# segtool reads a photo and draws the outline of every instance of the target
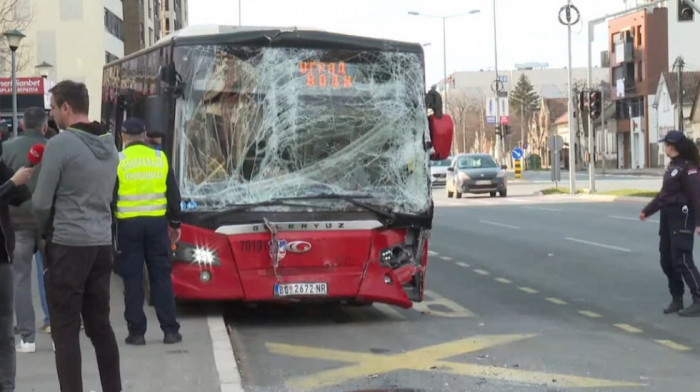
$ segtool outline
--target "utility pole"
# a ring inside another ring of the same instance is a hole
[[[521,148],[525,148],[525,136],[524,129],[524,104],[521,100],[521,108],[520,112],[521,116]]]
[[[601,164],[602,174],[605,175],[606,165],[607,142],[607,138],[606,119],[605,121],[606,114],[605,93],[606,85],[604,81],[601,81],[601,104],[602,108],[601,113],[601,129],[603,133],[603,137],[601,159]]]
[[[571,0],[568,0],[566,5],[561,8],[559,14],[559,22],[563,25],[567,26],[568,42],[568,64],[567,68],[568,80],[568,108],[567,112],[569,125],[569,171],[570,193],[575,195],[576,191],[576,156],[574,119],[573,104],[572,59],[572,47],[571,26],[577,24],[580,20],[580,13],[578,9],[571,4]],[[573,10],[574,15],[571,14]]]
[[[682,132],[684,132],[683,109],[683,73],[684,61],[683,57],[679,56],[676,60],[675,65],[677,72],[678,83],[677,96],[678,129]]]
[[[500,89],[500,80],[498,72],[497,38],[496,17],[496,0],[493,0],[493,22],[494,32],[493,30],[494,38],[494,59],[495,63],[494,66],[496,78],[495,84],[496,86],[495,90],[496,116],[496,126],[501,132],[500,138],[496,134],[496,158],[499,164],[503,164],[505,154],[504,149],[505,137],[501,123],[500,114],[500,99],[499,95]]]

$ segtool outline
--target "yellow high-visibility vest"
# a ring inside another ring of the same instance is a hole
[[[145,145],[138,144],[126,147],[119,155],[118,178],[119,183],[116,218],[123,219],[146,216],[151,217],[165,216],[166,212],[167,201],[166,197],[167,185],[168,162],[166,156],[161,152]]]

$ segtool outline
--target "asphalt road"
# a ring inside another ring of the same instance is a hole
[[[528,184],[512,184],[508,198],[470,197],[448,200],[440,188],[435,193],[436,206],[427,301],[409,310],[380,306],[349,308],[316,306],[302,307],[229,307],[226,317],[247,391],[561,391],[692,391],[700,384],[700,351],[699,320],[661,314],[669,299],[665,279],[658,264],[657,217],[643,223],[637,220],[642,203],[596,202],[577,196],[532,196]]]

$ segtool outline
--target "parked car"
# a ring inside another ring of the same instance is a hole
[[[495,197],[497,193],[502,197],[506,197],[507,193],[507,177],[506,173],[507,165],[499,166],[495,159],[491,155],[485,154],[461,154],[456,156],[451,164],[447,169],[446,184],[447,197],[450,198],[454,195],[460,199],[463,193],[469,193],[478,194],[489,193],[491,197]]]
[[[447,169],[452,163],[452,157],[442,160],[430,160],[430,175],[431,181],[433,185],[444,185],[446,182]]]

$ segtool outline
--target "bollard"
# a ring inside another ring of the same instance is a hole
[[[515,160],[515,178],[518,179],[522,177],[522,160]]]

